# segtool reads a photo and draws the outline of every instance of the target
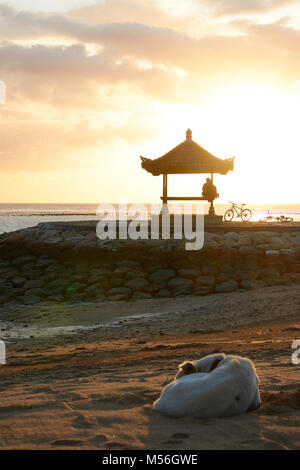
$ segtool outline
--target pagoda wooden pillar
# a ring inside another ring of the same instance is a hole
[[[169,214],[168,207],[168,197],[167,180],[167,174],[163,174],[163,191],[162,202],[162,206],[161,213]]]
[[[163,174],[163,194],[162,201],[163,199],[163,204],[167,204],[168,191],[167,190],[167,174]]]

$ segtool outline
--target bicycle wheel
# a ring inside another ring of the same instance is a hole
[[[234,211],[231,209],[230,209],[226,211],[224,215],[224,219],[226,222],[230,222],[233,219],[234,215]]]
[[[250,209],[244,209],[243,211],[242,209],[241,217],[244,222],[246,222],[250,220],[252,216],[252,213]]]
[[[281,220],[283,221],[281,222],[288,223],[293,221],[293,218],[289,217],[284,217],[286,218]]]

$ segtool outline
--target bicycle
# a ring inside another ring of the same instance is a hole
[[[230,204],[232,204],[231,208],[226,211],[224,215],[224,220],[227,222],[231,222],[234,217],[237,218],[241,218],[243,222],[247,222],[251,219],[252,215],[252,214],[251,210],[247,208],[242,208],[247,204],[240,204],[240,206],[237,204],[230,201]]]
[[[268,216],[258,221],[261,222],[273,222],[288,223],[293,222],[293,218],[291,217],[287,217],[284,215],[282,215],[278,217],[270,216]]]

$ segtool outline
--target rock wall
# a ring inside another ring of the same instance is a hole
[[[253,289],[271,286],[300,284],[300,232],[288,230],[282,233],[269,231],[231,232],[221,234],[205,233],[205,245],[201,251],[185,251],[183,240],[149,240],[99,241],[92,229],[62,229],[51,224],[40,224],[40,226],[6,234],[0,236],[0,304],[13,303],[36,304],[42,301],[57,302],[73,302],[85,300],[121,300],[169,297],[187,295],[208,295],[212,293],[231,292],[241,289]]]

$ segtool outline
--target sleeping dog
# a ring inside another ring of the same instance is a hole
[[[153,409],[173,417],[189,417],[204,418],[232,416],[254,410],[260,406],[259,381],[253,362],[247,358],[220,353],[207,356],[197,361],[183,363],[179,365],[179,370],[173,382],[167,385],[163,390],[159,399],[154,402]]]

